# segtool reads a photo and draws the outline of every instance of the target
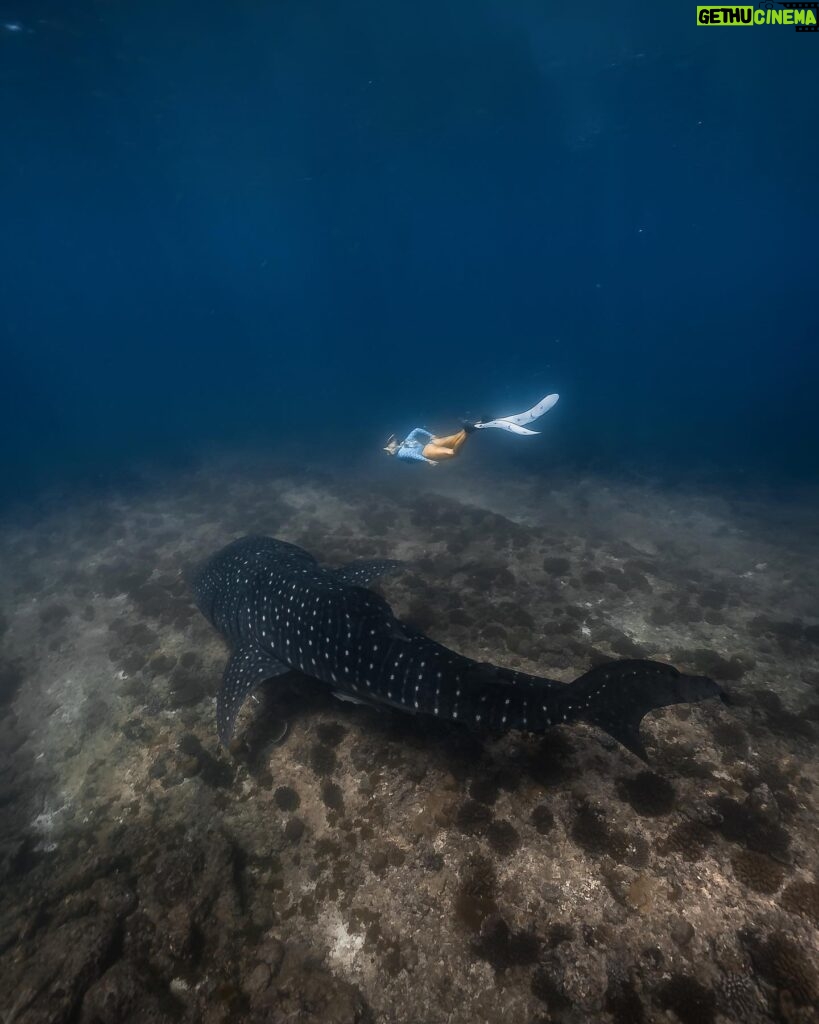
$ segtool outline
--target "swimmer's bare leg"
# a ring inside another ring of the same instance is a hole
[[[469,434],[464,428],[458,433],[441,438],[437,437],[433,437],[429,443],[430,445],[434,445],[444,449],[450,449],[453,455],[457,455],[469,435]]]
[[[443,446],[437,443],[431,442],[424,447],[422,453],[425,458],[435,461],[452,459],[458,452],[450,447]]]

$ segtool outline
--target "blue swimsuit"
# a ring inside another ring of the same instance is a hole
[[[433,435],[429,432],[421,428],[415,428],[410,433],[401,443],[396,452],[396,457],[403,460],[429,462],[433,461],[423,456],[423,449],[428,442],[432,439]],[[418,439],[423,437],[423,441]]]

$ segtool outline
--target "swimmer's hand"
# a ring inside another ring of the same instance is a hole
[[[436,466],[438,465],[438,461],[434,460],[427,460],[429,465],[432,466]]]

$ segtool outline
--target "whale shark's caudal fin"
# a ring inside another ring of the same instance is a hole
[[[476,429],[498,428],[522,435],[532,435],[540,432],[528,429],[525,425],[538,419],[553,407],[559,399],[559,394],[552,394],[547,396],[529,410],[521,413],[505,417],[500,417],[490,420],[480,421],[475,424]]]
[[[652,710],[674,704],[699,701],[711,697],[726,698],[718,684],[708,677],[683,675],[671,665],[648,660],[625,660],[603,664],[594,668],[561,690],[557,698],[562,704],[561,713],[564,721],[582,719],[602,729],[645,762],[648,757],[639,732],[639,725],[645,715]]]

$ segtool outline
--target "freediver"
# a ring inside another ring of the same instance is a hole
[[[556,404],[559,397],[556,393],[547,396],[532,408],[522,413],[488,420],[484,419],[472,423],[467,421],[459,432],[445,436],[437,436],[423,428],[416,427],[400,442],[394,434],[390,436],[383,450],[392,456],[407,461],[420,461],[435,466],[438,462],[452,459],[459,454],[469,436],[479,429],[501,429],[521,435],[534,435],[540,432],[523,426],[538,419]]]

